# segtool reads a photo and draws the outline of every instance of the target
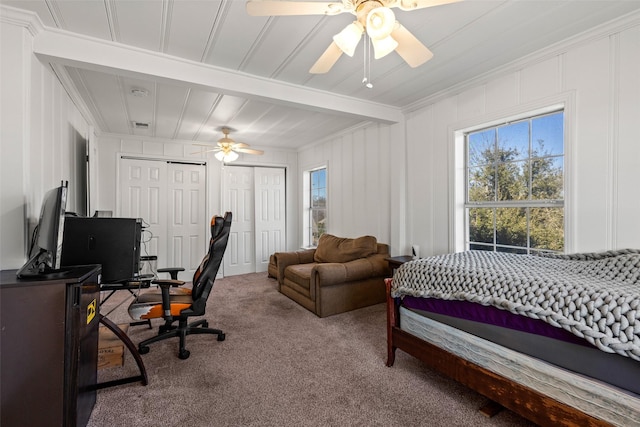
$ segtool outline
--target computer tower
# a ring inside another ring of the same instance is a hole
[[[61,265],[66,266],[97,264],[102,264],[102,283],[115,283],[129,280],[137,276],[139,272],[139,265],[142,223],[141,219],[128,218],[74,217],[70,216],[65,219]]]

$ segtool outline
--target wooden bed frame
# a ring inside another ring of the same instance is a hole
[[[395,359],[395,349],[400,349],[424,362],[428,366],[481,394],[497,404],[514,412],[542,426],[608,426],[612,425],[532,389],[515,382],[504,376],[497,374],[438,347],[400,329],[399,320],[399,306],[394,298],[390,296],[391,281],[387,280],[386,286],[387,300],[387,366],[393,366]]]

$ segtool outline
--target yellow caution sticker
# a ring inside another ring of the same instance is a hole
[[[94,318],[96,314],[97,310],[97,300],[95,299],[87,305],[87,324],[89,324]]]

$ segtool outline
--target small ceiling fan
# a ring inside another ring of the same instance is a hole
[[[237,160],[240,155],[237,153],[242,153],[260,155],[264,153],[262,150],[252,149],[246,143],[236,142],[228,136],[232,129],[225,127],[218,129],[224,134],[223,138],[219,139],[216,147],[203,151],[197,153],[215,152],[215,156],[219,161],[230,162]],[[211,147],[211,144],[193,144],[197,146]]]
[[[397,21],[391,7],[407,11],[458,2],[463,0],[344,0],[340,2],[261,0],[250,0],[246,4],[248,14],[254,16],[317,15],[336,15],[347,11],[357,17],[354,21],[333,37],[333,42],[310,69],[310,73],[319,74],[328,72],[343,53],[352,56],[364,32],[369,36],[374,49],[374,58],[379,59],[395,50],[411,67],[418,67],[433,57],[433,53],[410,32]]]

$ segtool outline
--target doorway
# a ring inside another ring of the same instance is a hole
[[[206,165],[202,163],[188,163],[126,157],[119,158],[119,188],[117,211],[121,217],[142,218],[143,224],[141,255],[157,255],[159,267],[182,267],[186,269],[178,277],[182,280],[190,280],[207,250],[206,246],[209,222],[206,217]]]
[[[286,244],[286,202],[285,169],[280,167],[227,166],[223,166],[223,211],[231,211],[233,215],[233,222],[224,261],[224,275],[229,276],[257,272],[266,272],[271,254],[278,251],[284,251]]]

